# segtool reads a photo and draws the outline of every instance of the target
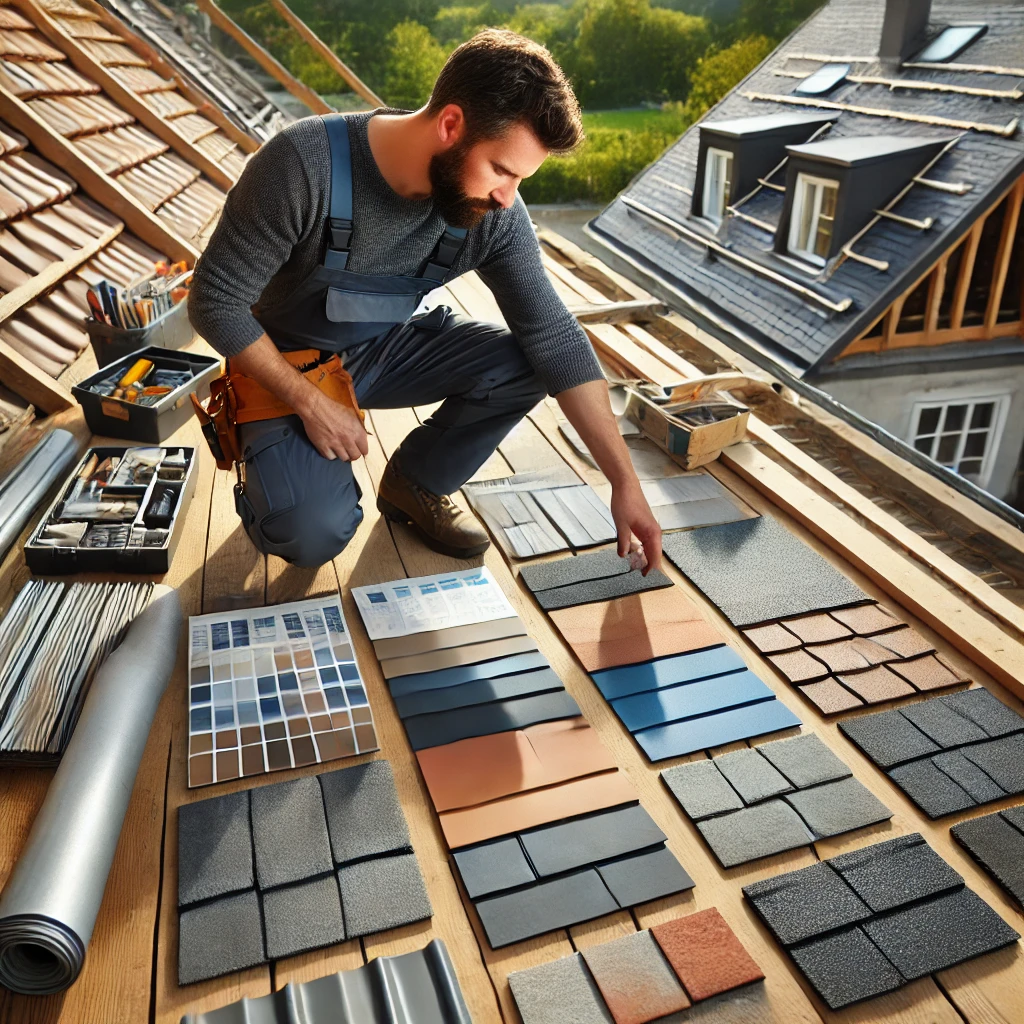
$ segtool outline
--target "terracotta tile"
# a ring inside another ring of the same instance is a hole
[[[874,635],[873,641],[902,658],[911,658],[933,652],[935,647],[913,628],[907,626],[902,628],[885,633]]]
[[[641,931],[583,950],[583,955],[609,1010],[617,1024],[643,1024],[690,1007],[690,1002],[649,931]]]
[[[800,639],[790,632],[781,624],[771,624],[743,631],[746,638],[762,653],[766,654],[779,652],[793,649],[801,645]]]
[[[568,818],[636,801],[638,794],[623,772],[617,769],[612,772],[571,781],[551,787],[513,795],[480,806],[440,813],[440,823],[449,847],[453,849]]]
[[[822,678],[828,674],[828,669],[824,664],[813,657],[804,650],[798,650],[787,653],[768,656],[769,662],[779,670],[781,674],[791,682],[798,683]]]
[[[968,681],[935,655],[928,655],[908,661],[892,663],[892,669],[909,682],[918,690],[923,691],[935,690]]]
[[[847,690],[832,678],[800,687],[800,692],[817,707],[824,715],[830,715],[856,707],[862,706],[864,702],[858,697]]]
[[[651,928],[651,932],[691,998],[695,1002],[764,978],[764,974],[716,908],[710,908]]]
[[[784,624],[786,628],[797,636],[805,643],[822,643],[842,639],[852,635],[852,630],[826,613],[823,612],[785,620]]]
[[[373,645],[376,656],[380,661],[511,637],[525,635],[525,627],[518,615],[464,626],[457,626],[420,632],[401,637],[385,638],[375,641]]]
[[[435,671],[489,660],[510,655],[537,650],[536,642],[528,636],[523,635],[419,654],[382,660],[381,667],[385,678],[390,679],[401,676]]]
[[[695,605],[675,587],[637,594],[600,604],[581,606],[551,611],[550,617],[588,671],[635,663],[721,644],[724,640],[718,630],[702,618]]]
[[[876,703],[908,695],[914,693],[914,689],[896,675],[887,666],[879,666],[866,671],[840,675],[839,680],[867,703]]]
[[[823,662],[834,673],[855,671],[871,667],[873,663],[863,656],[853,643],[862,638],[855,638],[824,644],[814,645],[807,648],[807,652]]]
[[[440,812],[482,804],[502,797],[615,768],[615,763],[593,729],[580,717],[493,735],[478,737],[417,751],[417,758],[436,810]]]
[[[900,624],[900,620],[878,604],[873,603],[849,608],[831,611],[830,615],[862,637],[895,627]]]

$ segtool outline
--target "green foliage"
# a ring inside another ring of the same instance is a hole
[[[434,82],[446,58],[445,51],[424,25],[414,21],[403,21],[390,30],[388,37],[388,59],[386,64],[382,90],[385,100],[391,105],[406,109],[416,109],[424,104],[429,97]]]
[[[698,63],[692,74],[690,93],[680,112],[689,123],[696,121],[711,107],[721,99],[773,51],[775,43],[763,36],[753,36],[738,41],[723,50],[717,51],[713,48]]]
[[[434,18],[432,31],[434,36],[443,47],[453,48],[470,38],[483,28],[500,25],[504,20],[504,15],[489,3],[476,5],[442,7]]]

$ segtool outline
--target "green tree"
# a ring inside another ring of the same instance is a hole
[[[432,30],[434,36],[443,46],[453,48],[470,38],[483,28],[502,25],[505,17],[488,2],[473,6],[453,6],[440,8],[434,19]]]
[[[414,21],[404,21],[393,27],[387,36],[387,49],[388,55],[383,78],[383,96],[390,105],[405,109],[416,109],[426,102],[446,57],[445,51],[424,25]]]
[[[738,41],[720,51],[709,50],[709,54],[700,59],[692,72],[690,92],[682,111],[687,123],[695,122],[711,107],[721,99],[773,51],[775,44],[764,36],[753,36]]]

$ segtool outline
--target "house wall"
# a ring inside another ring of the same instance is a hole
[[[834,378],[818,383],[810,381],[843,403],[902,439],[911,441],[914,407],[917,402],[943,402],[1007,395],[1009,399],[986,488],[990,493],[1004,500],[1013,497],[1016,487],[1015,477],[1024,443],[1024,365],[1003,365],[971,370],[963,369],[917,374],[838,379]]]

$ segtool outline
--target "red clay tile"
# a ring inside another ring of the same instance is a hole
[[[840,681],[869,704],[893,699],[915,693],[914,689],[885,666],[879,666],[866,671],[840,675]]]
[[[690,1001],[649,931],[641,931],[609,942],[583,949],[582,953],[608,1008],[617,1024],[643,1024],[690,1007]]]
[[[902,658],[911,658],[933,652],[935,648],[924,637],[911,627],[907,627],[874,636],[873,641]]]
[[[791,682],[800,683],[822,678],[828,674],[828,669],[824,664],[813,657],[804,650],[798,650],[792,652],[768,656],[768,660]]]
[[[791,650],[800,646],[802,641],[780,624],[768,625],[745,630],[744,635],[761,653],[765,654]]]
[[[796,635],[805,643],[821,643],[845,638],[852,635],[852,631],[841,623],[831,617],[826,613],[816,613],[809,615],[785,620],[784,625],[788,630]]]
[[[900,624],[900,620],[878,604],[869,604],[840,610],[832,611],[831,616],[861,636],[870,635],[893,627]]]
[[[763,973],[716,908],[711,908],[653,927],[651,932],[691,998],[695,1002],[764,978]]]
[[[863,705],[863,701],[847,690],[832,678],[800,687],[800,692],[816,706],[825,715],[833,714]]]
[[[923,657],[901,662],[896,662],[891,665],[894,671],[907,680],[917,689],[921,691],[936,690],[963,682],[970,681],[958,673],[950,666],[935,655],[928,655]]]

